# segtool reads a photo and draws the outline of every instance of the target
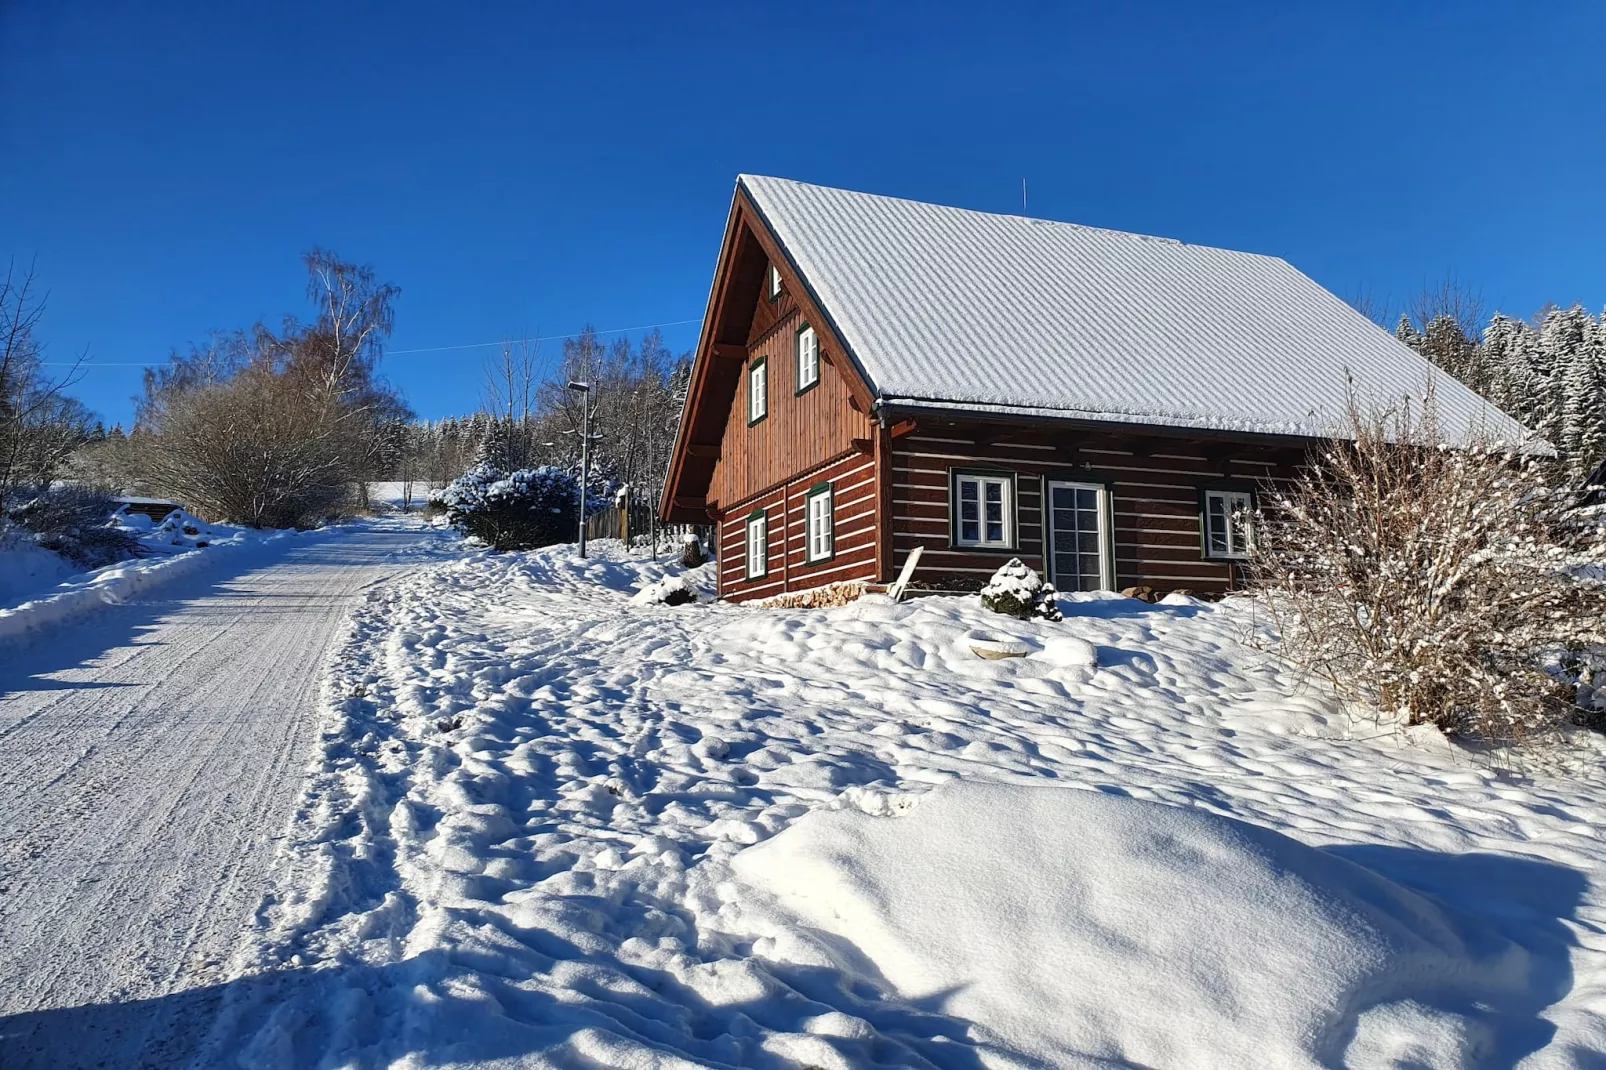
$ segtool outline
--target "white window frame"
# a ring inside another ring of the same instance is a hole
[[[778,266],[772,263],[769,268],[767,279],[767,297],[772,302],[778,300],[782,290],[782,281]]]
[[[834,554],[834,485],[825,482],[810,490],[805,498],[805,538],[805,562],[814,563],[829,560]]]
[[[768,373],[767,360],[760,358],[748,366],[748,424],[752,425],[765,419],[768,414]]]
[[[746,521],[745,564],[745,578],[749,580],[759,579],[767,576],[767,512],[760,510],[750,515]]]
[[[1248,490],[1204,489],[1202,496],[1202,527],[1204,556],[1208,559],[1238,561],[1246,560],[1253,550],[1254,540],[1252,523],[1246,520],[1241,531],[1232,523],[1232,517],[1241,510],[1251,518],[1254,510],[1254,494]],[[1226,526],[1224,542],[1227,548],[1223,551],[1214,548],[1216,531],[1213,525],[1212,499],[1220,500],[1222,504],[1221,514]]]
[[[1007,550],[1015,548],[1015,480],[1011,473],[962,471],[953,473],[950,485],[953,546],[969,549],[988,549]],[[995,540],[988,537],[986,511],[987,488],[995,486],[999,488],[1001,537]],[[966,484],[975,485],[976,517],[976,538],[965,537],[964,491]]]
[[[797,392],[801,393],[818,384],[820,377],[819,343],[817,333],[811,325],[804,324],[796,334]]]

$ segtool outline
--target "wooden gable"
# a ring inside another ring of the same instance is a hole
[[[869,413],[874,396],[827,317],[743,190],[737,189],[693,368],[688,397],[659,513],[670,522],[707,522],[715,513],[761,493],[797,473],[859,447],[868,451],[875,424]],[[804,323],[814,327],[820,343],[820,383],[802,394],[797,391],[796,333]],[[769,373],[769,412],[764,420],[749,425],[745,392],[749,367],[762,358]],[[783,291],[776,301],[767,296],[766,275],[772,263],[780,269]]]

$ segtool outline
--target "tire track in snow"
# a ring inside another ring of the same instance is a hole
[[[264,889],[265,873],[315,747],[317,682],[326,649],[360,590],[395,573],[397,552],[418,542],[418,532],[374,528],[342,536],[297,541],[272,559],[228,580],[213,576],[166,587],[160,599],[136,600],[64,625],[26,647],[9,649],[0,681],[0,843],[0,1059],[6,1066],[167,1065],[179,1063],[205,1023],[175,1020],[206,1006],[157,999],[213,979]],[[66,1021],[92,1023],[89,1029],[61,1028]]]

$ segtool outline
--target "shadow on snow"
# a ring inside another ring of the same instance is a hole
[[[419,1066],[507,1060],[562,1046],[584,1031],[719,1066],[791,1065],[757,1046],[761,1030],[803,1033],[805,1020],[835,1010],[869,1022],[872,1037],[830,1041],[853,1064],[978,1069],[985,1050],[968,1022],[939,1012],[947,992],[917,1002],[883,995],[874,971],[853,947],[837,947],[840,970],[763,962],[763,971],[777,983],[758,999],[712,1006],[667,972],[587,952],[551,932],[520,930],[518,954],[479,960],[472,950],[430,952],[390,965],[278,970],[152,999],[35,1011],[0,1018],[0,1061],[10,1068],[128,1065],[178,1068],[197,1056],[208,1033],[248,1062],[298,1067],[370,1053],[385,1063],[408,1055]],[[1506,993],[1446,992],[1441,1006],[1473,1014],[1494,1028],[1500,1046],[1483,1063],[1508,1066],[1549,1043],[1555,1028],[1540,1015],[1573,985],[1569,954],[1574,941],[1567,927],[1587,886],[1583,875],[1562,866],[1518,858],[1377,846],[1336,846],[1327,850],[1445,903],[1453,914],[1482,921],[1527,951],[1530,966],[1526,988]],[[559,962],[621,970],[642,987],[634,991],[592,984],[572,974],[565,986],[586,998],[562,1000],[520,979],[545,975]],[[1341,1051],[1362,1005],[1330,1034]],[[234,1045],[247,1036],[253,1046],[240,1051]]]

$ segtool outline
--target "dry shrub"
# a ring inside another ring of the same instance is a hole
[[[1299,480],[1263,493],[1251,581],[1291,660],[1328,680],[1340,693],[1402,716],[1411,724],[1432,723],[1451,735],[1466,735],[1503,744],[1528,742],[1567,723],[1595,723],[1591,660],[1601,648],[1606,601],[1599,508],[1579,506],[1576,493],[1550,483],[1550,461],[1483,437],[1452,447],[1441,438],[1431,389],[1420,405],[1363,413],[1352,400],[1348,417],[1354,442],[1335,442],[1314,453]]]

